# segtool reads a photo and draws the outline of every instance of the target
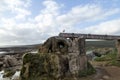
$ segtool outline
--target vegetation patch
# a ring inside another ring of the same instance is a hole
[[[20,80],[29,80],[27,79],[32,80],[54,80],[54,78],[56,78],[58,70],[58,66],[57,62],[58,64],[57,60],[58,62],[58,57],[55,55],[51,53],[51,54],[42,53],[38,54],[33,54],[27,53],[29,54],[25,54],[23,61],[23,65],[24,64],[21,71],[21,77],[22,79]]]
[[[93,60],[98,61],[109,61],[115,59],[117,55],[115,54],[117,53],[109,53],[111,54],[104,55],[100,57],[97,57]]]
[[[117,50],[114,50],[114,51],[108,54],[104,55],[100,57],[97,57],[93,60],[98,61],[107,61],[106,65],[115,66],[116,66],[120,67],[120,61],[117,60]]]
[[[97,57],[93,60],[98,61],[109,61],[116,60],[117,56],[117,51],[115,49],[114,51],[105,55],[102,55],[101,57]]]
[[[79,75],[77,76],[82,77],[86,77],[88,75],[94,74],[96,71],[92,65],[88,62],[87,65],[87,69],[85,70],[79,71]]]
[[[120,67],[120,61],[115,60],[111,60],[111,61],[106,64],[109,65],[116,66]]]

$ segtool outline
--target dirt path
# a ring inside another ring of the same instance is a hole
[[[93,64],[95,68],[96,66],[96,72],[97,70],[96,74],[92,75],[92,78],[94,78],[90,80],[120,80],[120,67],[112,66],[105,66],[105,62],[92,62],[92,66]]]
[[[110,79],[108,80],[120,80],[120,67],[112,66],[107,66],[109,67],[104,67],[104,68],[107,72],[108,73],[110,74]]]
[[[109,75],[104,69],[97,67],[96,68],[96,74],[82,78],[79,80],[108,80],[109,76]]]

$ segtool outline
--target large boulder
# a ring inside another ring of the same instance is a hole
[[[22,57],[23,53],[18,53],[16,54],[1,54],[0,57],[0,70],[4,70],[4,71],[3,77],[5,78],[6,77],[12,77],[15,72],[19,70],[19,72],[22,66]]]
[[[39,52],[37,54],[33,54],[29,53],[25,54],[23,58],[23,65],[22,67],[20,76],[21,80],[70,80],[70,79],[72,80],[76,79],[84,74],[85,75],[92,73],[95,71],[93,67],[88,63],[87,58],[85,53],[84,44],[85,46],[84,41],[86,40],[82,39],[68,39],[60,37],[51,37],[40,47]],[[82,46],[84,47],[79,47]]]
[[[11,67],[15,66],[19,63],[17,63],[17,59],[15,57],[8,55],[6,55],[4,61],[4,67],[8,68]]]

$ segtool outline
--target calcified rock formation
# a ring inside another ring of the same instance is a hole
[[[23,66],[21,71],[21,75],[20,76],[21,80],[68,80],[66,79],[71,80],[77,79],[81,76],[85,76],[89,74],[91,74],[95,72],[94,68],[88,63],[87,58],[85,52],[85,40],[83,39],[76,38],[72,39],[68,39],[60,37],[51,37],[40,47],[39,52],[38,54],[32,54],[28,53],[24,55],[23,62]]]

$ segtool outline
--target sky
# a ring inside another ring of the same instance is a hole
[[[120,35],[120,0],[0,0],[0,46],[11,45],[22,45],[37,44],[42,43],[48,38],[52,36],[56,36],[61,32],[64,30],[69,33],[76,33],[95,34],[101,34]]]

